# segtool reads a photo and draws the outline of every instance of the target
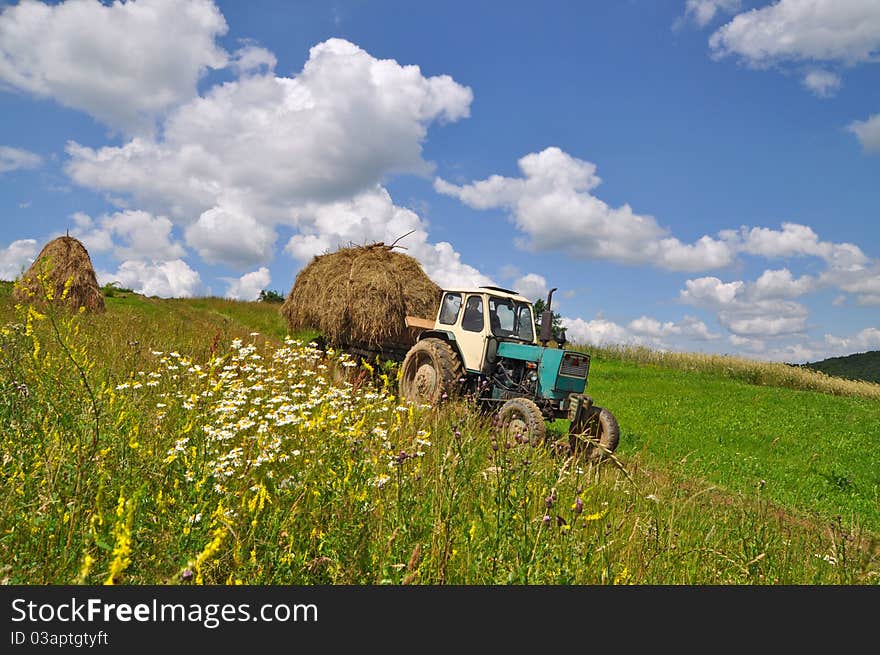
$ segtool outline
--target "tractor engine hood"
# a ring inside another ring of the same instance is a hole
[[[543,397],[560,399],[572,393],[582,393],[585,389],[589,370],[590,356],[585,353],[512,342],[500,342],[497,348],[497,355],[502,358],[521,361],[534,362],[537,366],[538,379],[540,392]]]

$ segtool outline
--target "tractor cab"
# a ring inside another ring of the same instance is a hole
[[[511,291],[497,287],[481,287],[444,290],[433,329],[421,334],[420,339],[438,335],[456,345],[465,370],[474,374],[481,374],[495,361],[498,344],[504,341],[533,345],[537,345],[533,305],[528,299]]]

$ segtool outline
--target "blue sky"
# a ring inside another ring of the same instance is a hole
[[[262,288],[288,293],[297,272],[314,255],[351,243],[400,240],[440,285],[500,284],[537,299],[556,286],[555,303],[573,340],[595,344],[624,343],[797,362],[880,348],[880,4],[873,0],[648,0],[576,2],[219,2],[66,0],[0,3],[0,276],[12,280],[51,238],[68,231],[85,242],[102,283],[114,281],[149,295],[256,297]]]

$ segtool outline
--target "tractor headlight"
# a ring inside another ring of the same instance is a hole
[[[537,373],[533,371],[533,372],[530,373],[529,377],[530,381],[534,382],[537,381],[538,377]]]

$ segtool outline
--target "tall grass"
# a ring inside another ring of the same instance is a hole
[[[726,355],[653,350],[642,346],[619,345],[598,347],[577,345],[567,347],[591,353],[594,357],[681,370],[709,373],[762,386],[774,386],[799,390],[813,391],[834,395],[880,399],[880,384],[831,376],[809,368]]]
[[[343,354],[320,351],[302,339],[274,340],[210,310],[138,298],[127,304],[108,303],[107,315],[94,317],[19,307],[0,330],[0,446],[0,577],[11,583],[430,584],[876,584],[880,575],[877,544],[856,520],[812,521],[756,495],[735,494],[694,477],[679,466],[661,466],[637,453],[596,464],[559,456],[554,449],[506,442],[490,418],[465,401],[436,410],[398,401],[393,369],[358,367]]]

